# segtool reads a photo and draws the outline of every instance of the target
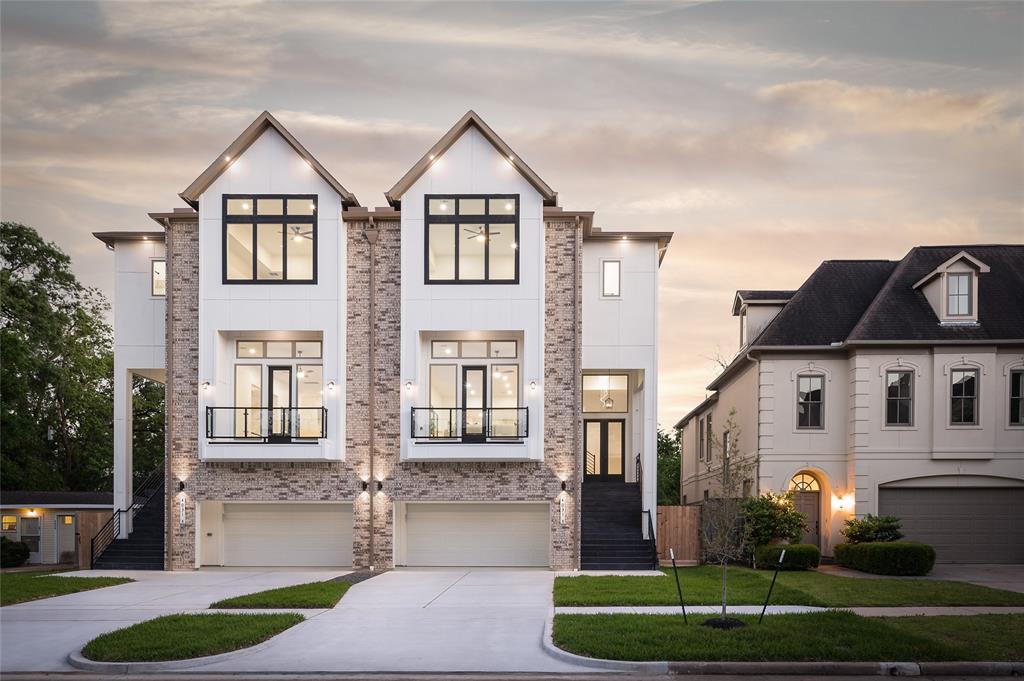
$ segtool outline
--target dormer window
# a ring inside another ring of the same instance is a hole
[[[947,314],[951,317],[970,317],[973,313],[973,274],[969,272],[951,272],[946,275],[947,293]]]

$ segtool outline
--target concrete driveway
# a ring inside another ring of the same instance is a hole
[[[132,583],[14,605],[0,607],[0,672],[23,671],[66,671],[74,669],[66,663],[66,656],[100,634],[162,615],[204,609],[217,600],[278,587],[328,579],[344,574],[348,570],[328,569],[284,570],[270,569],[231,569],[222,568],[188,572],[132,571],[80,571],[73,574],[83,576],[126,576],[138,580]]]
[[[388,572],[354,586],[337,607],[286,631],[265,647],[250,655],[199,668],[208,672],[248,671],[461,672],[568,672],[591,671],[549,657],[541,647],[541,636],[551,609],[551,591],[555,574],[546,570],[512,569],[450,569],[402,569]]]

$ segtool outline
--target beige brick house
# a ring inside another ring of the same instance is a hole
[[[121,513],[108,565],[131,563],[131,547],[148,539],[132,525],[146,513],[163,512],[165,569],[188,569],[207,565],[390,566],[477,565],[551,567],[645,567],[652,563],[653,538],[648,514],[655,506],[658,270],[670,233],[604,231],[594,226],[593,212],[562,210],[556,193],[476,114],[468,111],[386,194],[387,208],[366,209],[271,114],[263,112],[180,196],[189,207],[151,214],[161,231],[98,234],[114,251],[118,275],[115,299],[115,364],[123,387],[133,371],[167,381],[167,444],[164,487],[141,499],[131,484],[130,400],[119,399],[115,502]]]

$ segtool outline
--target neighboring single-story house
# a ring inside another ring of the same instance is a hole
[[[75,564],[85,568],[90,567],[89,541],[112,514],[113,494],[108,492],[26,491],[2,491],[0,495],[0,513],[2,517],[0,536],[26,543],[30,548],[29,564]]]

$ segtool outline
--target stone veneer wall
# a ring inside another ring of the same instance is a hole
[[[383,491],[374,495],[374,566],[389,567],[393,562],[394,502],[435,501],[546,501],[550,503],[551,565],[558,570],[578,567],[579,513],[575,500],[580,499],[581,421],[578,378],[581,361],[581,271],[582,235],[574,220],[550,221],[546,226],[545,350],[544,354],[545,436],[545,462],[400,462],[400,358],[401,336],[400,221],[375,221],[378,234],[372,259],[365,234],[369,223],[348,222],[348,295],[347,458],[361,477],[369,477],[369,315],[368,298],[370,263],[375,263],[375,352],[373,374],[375,451],[373,479],[383,479]],[[368,556],[369,494],[362,494],[355,504],[354,556]],[[563,475],[567,480],[567,522],[561,524],[558,503]]]
[[[190,569],[196,561],[196,507],[203,500],[276,501],[331,501],[353,504],[353,561],[356,566],[391,567],[393,562],[393,501],[549,501],[553,565],[557,569],[571,569],[579,565],[579,513],[582,428],[579,379],[581,362],[581,274],[582,234],[574,219],[551,220],[546,223],[545,256],[546,265],[544,378],[545,424],[544,462],[400,463],[400,358],[401,322],[400,221],[376,221],[378,236],[372,259],[366,235],[369,222],[344,222],[348,240],[347,409],[344,462],[302,463],[203,463],[198,460],[200,421],[198,417],[199,273],[198,224],[192,221],[172,221],[167,230],[168,291],[167,304],[167,560],[167,569]],[[371,261],[375,268],[375,344],[373,374],[375,453],[373,477],[385,481],[382,493],[361,492],[361,480],[371,476],[369,457],[369,274]],[[567,522],[560,523],[559,500],[563,476],[567,482]],[[374,494],[374,557],[370,556],[370,494]],[[179,517],[179,496],[186,499],[184,520]],[[185,481],[185,492],[178,492],[179,481]]]

